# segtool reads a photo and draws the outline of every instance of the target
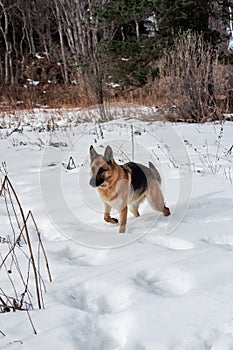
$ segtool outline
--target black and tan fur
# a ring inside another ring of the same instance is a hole
[[[106,147],[105,152],[103,156],[97,153],[92,145],[90,148],[91,170],[90,186],[96,187],[104,203],[105,208],[104,219],[107,222],[114,224],[118,223],[118,220],[110,216],[111,207],[119,211],[120,223],[119,233],[125,232],[127,219],[127,213],[128,209],[132,212],[135,217],[139,216],[138,208],[140,203],[146,198],[147,198],[152,208],[163,213],[166,216],[170,215],[170,210],[165,206],[163,197],[160,186],[161,182],[161,178],[157,170],[152,163],[149,162],[149,168],[139,163],[130,162],[123,165],[118,165],[113,158],[113,152],[110,146]]]

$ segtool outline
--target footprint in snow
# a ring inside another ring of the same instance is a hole
[[[193,287],[193,282],[190,275],[186,272],[175,268],[171,268],[162,272],[162,273],[157,275],[150,271],[142,271],[138,273],[134,279],[134,283],[141,288],[152,294],[170,297],[173,296],[180,296],[184,295],[190,291]]]
[[[189,205],[188,210],[184,218],[183,223],[189,223],[196,222],[197,216],[199,222],[209,223],[210,222],[226,222],[231,220],[232,214],[231,216],[233,201],[226,198],[217,198],[207,199],[205,195],[200,197],[192,199]],[[224,216],[222,210],[224,207]],[[221,212],[221,215],[218,213]]]
[[[148,243],[170,249],[175,250],[186,250],[193,249],[195,246],[192,242],[182,239],[174,237],[172,237],[164,235],[158,235],[154,236],[150,235],[145,237],[141,240],[141,243]]]
[[[233,337],[231,333],[227,333],[229,334],[222,334],[218,339],[213,345],[211,348],[211,350],[233,350]]]
[[[104,282],[100,283],[96,281],[90,281],[82,285],[78,285],[70,289],[64,294],[62,298],[64,303],[68,304],[73,308],[82,310],[90,313],[99,314],[105,315],[106,314],[123,311],[130,307],[132,302],[130,297],[131,293],[130,289],[126,286],[122,285],[116,285],[109,283]]]
[[[220,246],[228,250],[233,250],[233,236],[230,234],[222,234],[220,235],[215,235],[211,237],[204,238],[203,241],[210,244]]]
[[[63,242],[57,242],[53,244],[53,250],[48,249],[49,253],[54,257],[54,259],[62,263],[73,266],[99,266],[104,262],[106,257],[108,253],[108,250],[94,250],[94,251],[79,247],[77,250],[77,245],[72,242],[65,243]],[[57,244],[57,249],[54,249],[54,244]]]

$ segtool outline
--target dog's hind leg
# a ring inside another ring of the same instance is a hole
[[[165,205],[163,195],[159,185],[157,181],[153,180],[151,180],[148,185],[147,194],[147,198],[150,204],[153,209],[162,212],[165,216],[169,216],[170,214],[170,210]]]
[[[104,203],[104,208],[105,210],[104,215],[104,219],[105,221],[113,224],[117,224],[118,222],[119,221],[115,218],[113,218],[110,216],[111,206],[105,202]]]
[[[138,209],[139,207],[139,203],[135,202],[131,204],[130,203],[129,209],[131,212],[136,218],[140,216]]]

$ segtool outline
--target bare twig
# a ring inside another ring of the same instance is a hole
[[[227,154],[227,155],[231,155],[232,154],[233,146],[233,145],[228,149]]]
[[[47,269],[50,282],[52,282],[52,278],[50,270],[48,261],[46,253],[42,242],[40,233],[34,217],[31,211],[29,211],[28,216],[29,218],[29,214],[30,215],[33,221],[37,234],[37,236],[39,240],[39,244],[42,250],[46,264],[46,267]]]
[[[29,319],[31,325],[35,335],[37,334],[37,332],[34,325],[32,321],[32,319],[28,310],[29,309],[26,309],[27,315]]]
[[[0,330],[0,334],[3,334],[1,335],[6,336],[6,334]]]
[[[132,161],[134,161],[134,133],[133,126],[131,123],[131,137],[132,151]]]
[[[28,230],[27,226],[26,221],[22,207],[18,197],[12,184],[8,177],[6,175],[7,180],[7,184],[8,182],[10,188],[13,193],[19,208],[23,221],[25,228],[25,233],[28,246],[30,252],[31,260],[34,272],[34,275],[36,287],[37,300],[39,309],[41,309],[41,303],[39,289],[38,277],[35,262],[33,252],[30,239]]]
[[[0,272],[4,271],[6,273],[9,280],[8,285],[13,292],[13,296],[10,296],[0,287],[1,294],[0,299],[0,312],[6,312],[19,310],[23,310],[27,311],[29,320],[35,334],[37,333],[28,310],[33,308],[32,299],[32,294],[29,289],[31,278],[31,269],[32,267],[35,285],[35,292],[37,299],[37,304],[39,309],[44,307],[43,292],[43,288],[46,290],[44,281],[40,273],[41,258],[40,256],[42,252],[48,274],[49,280],[52,281],[51,273],[49,267],[48,261],[39,230],[34,217],[31,211],[29,211],[26,217],[16,192],[9,178],[1,168],[1,171],[4,175],[3,183],[0,187],[0,196],[4,196],[5,205],[11,229],[13,234],[12,242],[10,236],[5,237],[1,242],[6,244],[8,250],[5,255],[0,254]],[[35,230],[38,241],[37,256],[37,264],[31,242],[28,224],[29,219],[31,219]],[[22,261],[18,257],[19,251],[28,261],[28,267],[26,273],[22,270],[20,263]],[[18,282],[20,282],[23,288],[23,292],[19,290]],[[18,279],[16,285],[15,274]],[[21,241],[26,244],[21,245]],[[27,247],[27,251],[25,253],[25,247]]]

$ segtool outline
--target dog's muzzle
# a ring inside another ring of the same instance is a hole
[[[89,182],[90,186],[94,187],[98,186],[96,184],[96,178],[94,178],[92,177]]]
[[[105,180],[102,178],[98,178],[98,176],[96,177],[92,177],[89,182],[90,185],[95,188],[95,187],[99,187],[99,186],[103,185]]]

